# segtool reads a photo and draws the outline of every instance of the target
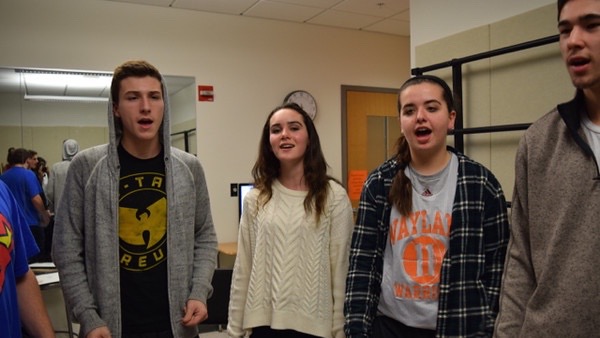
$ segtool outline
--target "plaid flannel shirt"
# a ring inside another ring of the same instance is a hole
[[[480,164],[448,147],[460,159],[456,193],[453,205],[449,244],[441,269],[439,302],[436,337],[491,337],[498,310],[498,301],[506,251],[509,238],[509,226],[506,201],[501,186],[493,174]],[[345,331],[347,337],[371,337],[371,323],[376,315],[380,296],[383,265],[383,256],[388,237],[391,206],[388,197],[393,178],[401,167],[396,160],[390,159],[369,175],[362,190],[356,223],[351,244],[350,263],[346,286],[345,314],[346,318]]]

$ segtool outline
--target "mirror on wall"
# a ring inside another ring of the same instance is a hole
[[[0,162],[6,162],[6,154],[9,147],[20,147],[36,150],[40,156],[45,158],[49,166],[62,159],[62,141],[71,138],[78,140],[81,149],[108,142],[107,107],[112,73],[108,72],[60,69],[20,68],[0,67]],[[171,76],[166,75],[165,79],[169,94],[171,111],[171,145],[194,154],[196,153],[196,103],[195,78],[186,76]]]

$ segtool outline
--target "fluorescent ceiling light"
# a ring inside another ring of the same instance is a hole
[[[31,100],[44,101],[81,102],[107,102],[109,94],[112,77],[112,73],[104,72],[73,71],[33,69],[18,69],[16,71],[22,74],[22,81],[24,89],[24,100]]]
[[[53,74],[31,73],[25,73],[24,76],[25,82],[27,86],[65,87],[86,88],[102,90],[110,87],[111,77],[106,76],[79,74]]]
[[[25,94],[24,99],[29,101],[62,102],[108,102],[108,97],[98,97],[76,96],[67,96],[45,95],[29,95]]]

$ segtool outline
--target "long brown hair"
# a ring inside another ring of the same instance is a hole
[[[397,173],[392,182],[389,194],[389,200],[397,209],[401,215],[408,216],[412,210],[412,184],[409,178],[405,175],[404,170],[411,161],[410,149],[407,141],[404,135],[401,135],[396,142],[396,146],[397,152],[395,156],[396,161],[400,164],[400,168]],[[410,86],[426,82],[435,84],[441,87],[443,91],[443,98],[447,106],[449,112],[454,111],[454,100],[451,90],[445,81],[438,77],[430,75],[420,75],[408,79],[401,87],[398,94],[398,111],[400,115],[402,104],[400,101],[400,96],[403,91]]]
[[[286,103],[275,108],[268,116],[262,130],[257,161],[253,166],[252,173],[255,187],[260,190],[259,197],[259,205],[263,206],[272,198],[272,185],[275,180],[280,174],[280,163],[273,151],[270,144],[270,119],[276,112],[282,109],[291,109],[299,113],[302,117],[307,130],[309,142],[303,158],[304,178],[309,190],[304,202],[304,208],[307,213],[312,212],[314,208],[317,224],[320,219],[320,215],[324,213],[328,190],[328,181],[333,178],[326,174],[328,166],[325,159],[320,145],[320,141],[314,123],[302,107],[294,103]]]

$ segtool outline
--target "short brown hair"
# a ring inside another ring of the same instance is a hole
[[[113,102],[115,103],[119,101],[119,94],[121,82],[124,79],[130,77],[143,77],[148,76],[156,78],[161,84],[161,89],[163,96],[164,94],[162,76],[156,67],[144,60],[131,60],[123,63],[114,70],[111,86],[111,97]]]
[[[557,16],[558,20],[560,18],[560,14],[562,10],[565,5],[569,0],[558,0],[557,3]]]
[[[19,148],[15,149],[10,153],[8,157],[8,161],[10,165],[21,164],[22,164],[26,163],[27,159],[31,157],[31,154],[29,150],[22,148]]]

